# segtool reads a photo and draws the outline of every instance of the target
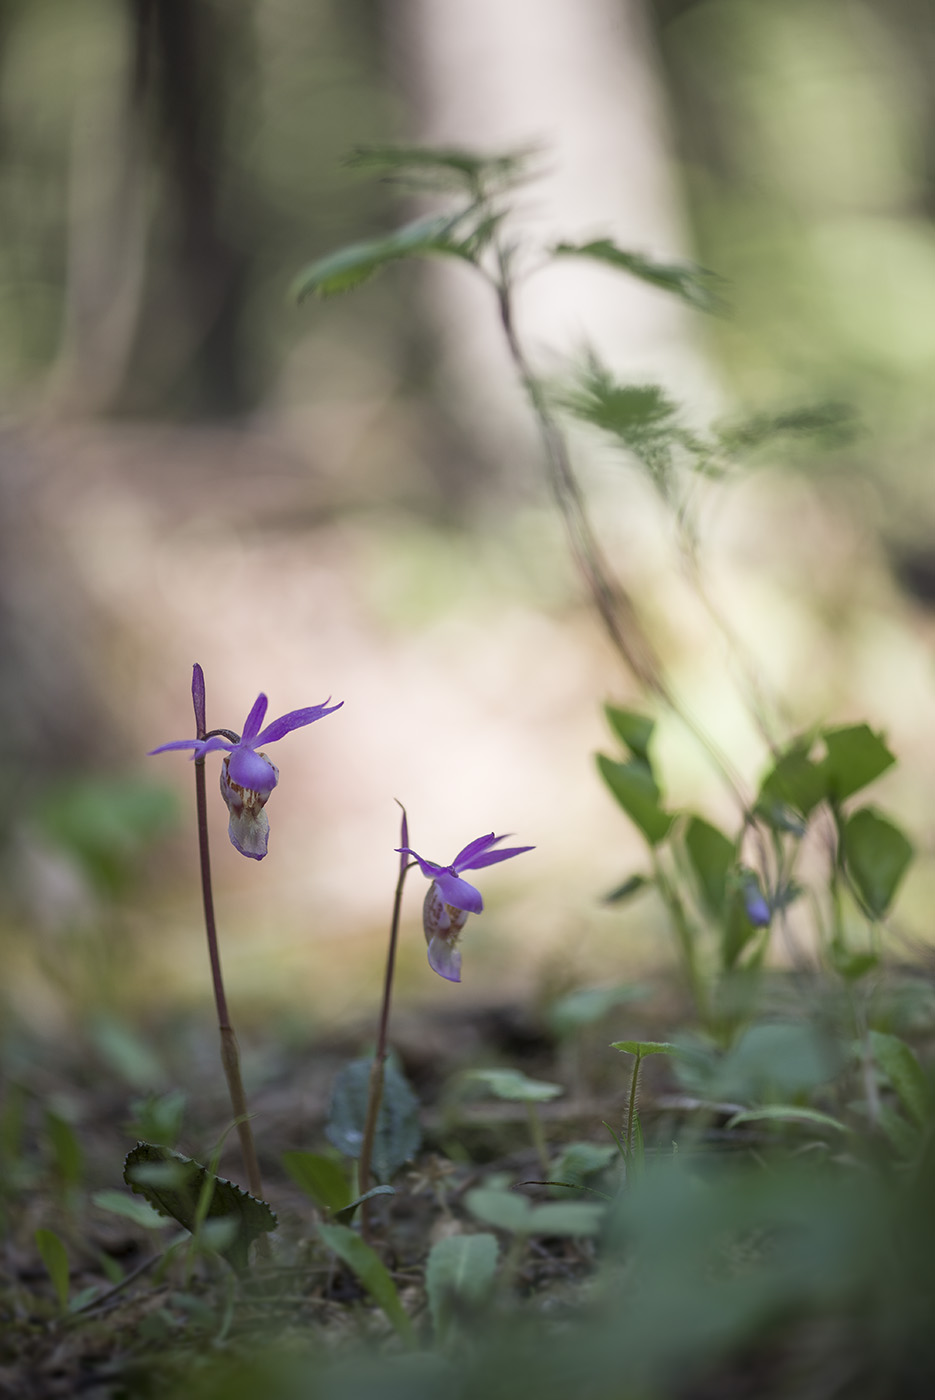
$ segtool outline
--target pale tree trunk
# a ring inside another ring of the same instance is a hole
[[[665,104],[650,35],[639,0],[391,0],[386,13],[392,62],[411,110],[411,134],[419,143],[460,146],[487,153],[537,146],[542,154],[532,164],[543,176],[520,193],[512,231],[534,244],[612,236],[622,247],[668,259],[688,254],[668,136]],[[519,328],[541,371],[554,374],[568,357],[591,345],[627,380],[660,382],[695,405],[711,397],[709,378],[693,338],[692,313],[662,293],[594,264],[570,259],[533,276],[519,295]],[[532,433],[510,370],[489,291],[469,272],[445,263],[428,271],[430,314],[442,344],[454,408],[497,460],[522,449]]]

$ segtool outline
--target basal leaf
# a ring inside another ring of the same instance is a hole
[[[357,1277],[383,1311],[401,1338],[409,1345],[416,1344],[411,1322],[400,1300],[395,1284],[376,1252],[349,1227],[339,1224],[319,1224],[318,1232],[327,1247],[337,1254]]]
[[[174,1219],[187,1230],[194,1232],[198,1224],[203,1191],[211,1191],[204,1223],[225,1222],[229,1227],[231,1238],[218,1250],[239,1273],[248,1267],[250,1246],[259,1235],[276,1230],[277,1220],[267,1203],[256,1198],[228,1180],[215,1176],[196,1161],[161,1146],[140,1142],[128,1155],[124,1164],[124,1179],[134,1192],[143,1196],[155,1210]]]
[[[51,1280],[59,1305],[63,1309],[67,1306],[70,1283],[70,1268],[67,1252],[63,1243],[56,1233],[43,1227],[35,1231],[35,1242],[42,1260]]]
[[[913,847],[902,831],[874,808],[867,807],[859,810],[846,820],[842,828],[844,858],[847,870],[862,899],[873,916],[881,918],[887,913],[900,882],[913,856]]]
[[[920,1127],[926,1127],[932,1118],[933,1106],[932,1088],[913,1051],[903,1040],[894,1035],[871,1030],[870,1039],[874,1058],[891,1083],[902,1105]]]
[[[443,1342],[453,1322],[460,1318],[472,1323],[489,1300],[495,1280],[499,1250],[496,1236],[485,1232],[471,1235],[462,1234],[450,1236],[437,1242],[430,1252],[426,1267],[425,1284],[437,1339]]]
[[[378,1179],[384,1183],[418,1151],[421,1141],[418,1100],[395,1062],[390,1058],[385,1063],[383,1092],[373,1149],[372,1168]],[[350,1062],[340,1071],[334,1082],[328,1120],[325,1131],[329,1141],[347,1157],[356,1158],[360,1155],[366,1118],[372,1059],[360,1058]]]
[[[518,1102],[538,1102],[550,1100],[565,1093],[561,1085],[529,1078],[519,1070],[492,1068],[466,1072],[461,1078],[465,1084],[475,1083],[483,1087],[491,1095],[502,1100]]]
[[[622,249],[609,239],[600,239],[581,244],[560,243],[551,250],[557,256],[572,256],[592,259],[626,272],[636,278],[677,296],[695,308],[712,311],[718,304],[712,288],[714,282],[718,280],[714,274],[698,266],[685,263],[665,263],[656,261],[642,254]]]
[[[294,1183],[319,1206],[333,1213],[345,1208],[350,1202],[350,1188],[346,1173],[340,1164],[328,1157],[309,1152],[297,1151],[286,1151],[282,1157],[283,1165]]]
[[[611,1044],[611,1048],[643,1058],[653,1054],[669,1054],[678,1053],[678,1048],[674,1043],[633,1040],[622,1040]]]
[[[895,763],[895,758],[881,738],[865,724],[850,726],[821,731],[828,753],[822,765],[825,773],[829,795],[840,802],[872,782]]]
[[[598,753],[597,762],[600,773],[619,804],[642,832],[651,846],[656,846],[668,835],[673,819],[660,805],[660,792],[649,766],[643,760],[633,759],[623,763]]]

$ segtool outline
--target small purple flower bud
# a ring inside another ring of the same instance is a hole
[[[772,915],[769,903],[763,893],[756,877],[751,873],[745,880],[743,890],[744,905],[747,917],[752,925],[757,928],[769,926]]]

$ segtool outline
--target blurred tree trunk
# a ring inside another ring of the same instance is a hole
[[[511,230],[533,247],[562,238],[614,237],[623,247],[670,257],[684,252],[686,240],[669,148],[666,102],[642,0],[395,0],[384,7],[393,65],[410,106],[412,135],[421,142],[493,152],[538,147],[542,153],[531,165],[542,177],[520,192]],[[545,369],[554,374],[558,356],[575,355],[588,343],[628,378],[663,380],[682,397],[711,396],[707,372],[692,344],[690,314],[666,296],[583,261],[565,260],[534,278],[519,292],[520,331]],[[427,269],[430,314],[443,347],[442,367],[465,431],[482,443],[489,460],[513,462],[528,449],[532,431],[509,364],[488,289],[469,273],[446,265]]]

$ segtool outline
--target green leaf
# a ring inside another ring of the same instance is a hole
[[[487,1188],[477,1188],[467,1193],[465,1200],[467,1207],[475,1217],[497,1228],[524,1236],[539,1234],[559,1236],[594,1235],[599,1232],[605,1213],[604,1206],[589,1203],[575,1202],[559,1202],[533,1207],[527,1199],[510,1192]]]
[[[829,795],[840,802],[872,782],[895,763],[895,758],[882,739],[865,724],[825,730],[821,733],[828,753],[822,765],[825,774]]]
[[[335,1218],[338,1222],[349,1225],[359,1207],[369,1200],[379,1196],[396,1194],[393,1187],[384,1184],[375,1186],[356,1198],[340,1209],[335,1212]]]
[[[641,1059],[653,1054],[678,1054],[678,1048],[674,1043],[633,1040],[623,1040],[611,1043],[611,1047],[625,1053],[638,1055]]]
[[[93,1194],[91,1198],[94,1204],[100,1208],[129,1219],[139,1226],[149,1229],[165,1229],[169,1222],[168,1218],[155,1210],[146,1202],[112,1189],[104,1189]]]
[[[600,773],[621,807],[639,828],[651,846],[655,847],[667,836],[674,818],[660,807],[660,792],[649,766],[643,760],[635,759],[622,763],[598,753],[597,762]]]
[[[411,1346],[416,1343],[411,1322],[400,1300],[395,1284],[376,1252],[351,1229],[341,1224],[319,1224],[318,1232],[327,1247],[337,1254],[371,1295],[404,1342]]]
[[[913,847],[902,831],[874,808],[867,807],[856,811],[842,826],[844,858],[847,870],[869,912],[876,918],[882,918],[888,911],[900,882],[913,856]]]
[[[528,178],[528,162],[536,153],[534,147],[487,157],[456,147],[427,147],[392,145],[362,147],[355,149],[345,163],[350,167],[378,172],[413,183],[420,187],[441,190],[461,188],[471,193],[489,192],[506,189]]]
[[[687,826],[684,839],[687,853],[700,888],[704,903],[711,914],[717,917],[723,913],[728,893],[728,877],[736,859],[736,846],[717,828],[700,817],[692,816]]]
[[[157,1211],[174,1219],[193,1234],[202,1218],[210,1225],[220,1221],[229,1228],[229,1236],[218,1250],[239,1273],[248,1267],[250,1246],[259,1235],[276,1230],[277,1220],[267,1203],[254,1197],[226,1179],[215,1176],[194,1160],[159,1145],[140,1142],[128,1155],[124,1164],[124,1179],[134,1192],[143,1196]],[[203,1192],[210,1194],[206,1212],[203,1208]]]
[[[644,984],[617,984],[578,988],[557,999],[548,1009],[547,1017],[550,1028],[558,1035],[563,1037],[600,1020],[613,1008],[647,997],[648,989]]]
[[[720,426],[716,436],[724,450],[732,454],[753,450],[778,437],[811,438],[822,447],[835,447],[850,441],[856,436],[857,422],[853,408],[848,404],[827,401],[810,405],[803,405],[775,413],[759,413],[734,423]]]
[[[755,1109],[743,1111],[733,1115],[725,1125],[728,1130],[741,1124],[762,1121],[794,1122],[811,1123],[819,1126],[830,1127],[841,1132],[849,1132],[847,1126],[829,1115],[809,1108],[792,1105],[780,1105],[774,1104]]]
[[[811,760],[812,737],[806,736],[793,744],[777,761],[762,781],[757,802],[757,809],[775,825],[774,813],[776,808],[788,807],[806,819],[817,804],[828,796],[828,778],[823,765]]]
[[[471,211],[470,207],[452,215],[435,215],[418,219],[382,237],[349,245],[309,265],[295,278],[290,295],[299,303],[312,294],[323,297],[350,290],[367,280],[388,263],[408,258],[436,254],[459,255],[460,246],[453,236],[455,230]]]
[[[656,881],[642,874],[634,874],[603,897],[603,903],[608,904],[622,903],[643,890],[654,885]]]
[[[598,261],[626,272],[636,278],[677,296],[695,308],[709,311],[714,310],[718,303],[711,286],[717,279],[714,274],[698,266],[684,263],[667,263],[657,262],[642,254],[620,249],[611,239],[601,239],[582,244],[561,243],[552,248],[553,255],[582,257]]]
[[[870,1038],[873,1057],[890,1082],[904,1108],[920,1127],[926,1127],[932,1117],[933,1102],[932,1089],[912,1049],[900,1038],[891,1034],[871,1030]]]
[[[58,1235],[52,1231],[44,1228],[40,1228],[35,1231],[35,1242],[53,1285],[61,1309],[67,1308],[70,1280],[70,1271],[68,1257],[65,1247]]]
[[[373,1149],[372,1168],[378,1179],[384,1183],[418,1151],[421,1141],[418,1100],[395,1061],[391,1057],[385,1063],[383,1091]],[[372,1061],[368,1056],[349,1062],[335,1079],[325,1132],[330,1142],[347,1157],[356,1158],[360,1156],[367,1109]]]
[[[655,727],[655,721],[651,718],[633,711],[623,709],[607,704],[605,708],[605,715],[613,731],[635,758],[641,759],[651,768],[648,749]]]
[[[734,968],[741,954],[750,942],[756,938],[759,929],[753,925],[748,915],[742,890],[735,888],[730,893],[721,941],[721,953],[723,966],[727,971]]]
[[[432,1248],[426,1265],[425,1284],[437,1340],[443,1342],[454,1320],[465,1316],[469,1323],[473,1322],[490,1298],[495,1278],[499,1252],[496,1237],[488,1232],[470,1235],[458,1234],[438,1241]]]
[[[612,1144],[600,1144],[584,1141],[567,1144],[550,1168],[550,1179],[565,1186],[582,1187],[606,1170],[617,1158],[617,1148]]]
[[[73,1129],[67,1121],[51,1110],[47,1110],[45,1117],[45,1124],[56,1172],[65,1188],[73,1188],[79,1183],[83,1170],[83,1152]]]
[[[539,1102],[552,1099],[564,1093],[563,1086],[549,1082],[531,1079],[520,1071],[512,1069],[482,1069],[466,1072],[462,1077],[463,1083],[476,1083],[484,1087],[491,1096],[504,1100],[518,1102]]]
[[[350,1188],[346,1173],[340,1164],[325,1156],[303,1151],[288,1151],[282,1154],[283,1165],[294,1183],[319,1206],[333,1213],[342,1209],[350,1203]]]

